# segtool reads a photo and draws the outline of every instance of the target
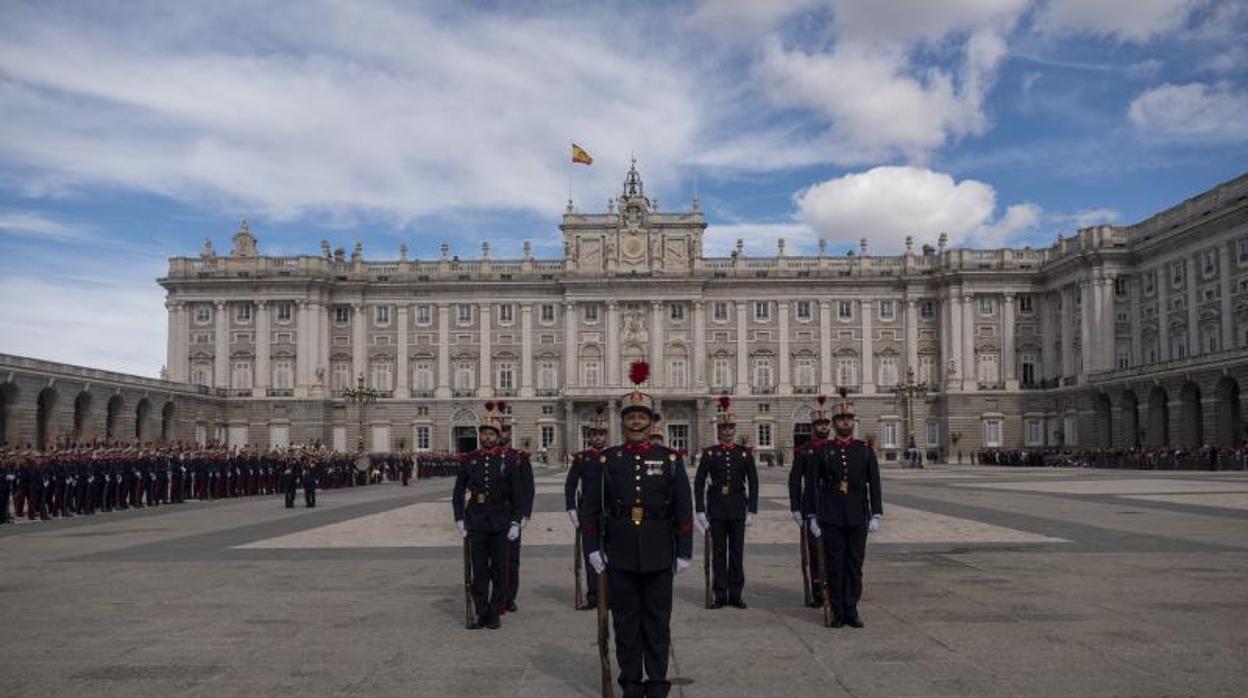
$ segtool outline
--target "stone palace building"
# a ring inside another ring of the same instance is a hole
[[[262,255],[256,237],[244,222],[228,256],[217,256],[209,240],[197,257],[172,257],[164,279],[169,317],[167,381],[156,381],[14,357],[0,357],[1,439],[16,442],[77,435],[214,440],[263,446],[321,442],[346,450],[452,450],[472,447],[484,400],[506,399],[516,427],[515,445],[556,458],[580,447],[596,404],[617,410],[631,360],[645,359],[653,366],[650,382],[669,445],[692,450],[712,440],[716,397],[731,394],[741,434],[767,457],[790,459],[793,446],[808,437],[815,396],[847,388],[859,419],[858,435],[873,439],[885,460],[896,459],[910,437],[933,458],[985,448],[1231,444],[1245,438],[1242,385],[1248,378],[1248,174],[1130,226],[1092,226],[1043,249],[968,250],[907,244],[901,255],[875,256],[865,239],[848,255],[788,256],[782,239],[774,256],[746,257],[740,243],[727,259],[704,256],[705,220],[695,200],[689,210],[667,213],[646,197],[635,165],[627,174],[621,194],[600,213],[582,213],[569,204],[562,218],[563,259],[534,259],[526,242],[522,259],[494,259],[485,241],[476,260],[460,259],[443,244],[437,259],[366,260],[359,243],[349,255],[322,242],[320,254],[280,257]],[[378,398],[365,406],[345,398],[362,381]]]

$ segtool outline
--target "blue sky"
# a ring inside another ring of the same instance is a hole
[[[0,351],[152,375],[164,361],[166,315],[157,278],[171,255],[195,255],[206,236],[224,253],[240,219],[247,217],[267,254],[316,254],[321,239],[349,248],[358,239],[371,259],[395,258],[404,242],[413,257],[433,257],[442,241],[470,259],[490,239],[498,256],[516,256],[527,239],[540,257],[560,254],[558,220],[571,189],[578,209],[599,212],[618,191],[631,154],[635,154],[649,194],[665,211],[687,208],[696,188],[709,223],[707,253],[723,254],[741,237],[751,254],[773,254],[778,236],[795,252],[814,251],[821,237],[838,253],[868,237],[873,253],[895,253],[909,234],[921,245],[946,232],[957,246],[1045,245],[1083,225],[1137,221],[1248,169],[1248,3],[1231,0],[700,0],[681,2],[374,2],[58,3],[9,1],[0,36]],[[569,166],[569,141],[576,141],[596,158],[591,168]]]

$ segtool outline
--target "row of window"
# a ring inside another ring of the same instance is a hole
[[[772,319],[774,301],[756,301],[752,303],[754,321],[768,322]],[[473,324],[476,304],[455,304],[456,324]],[[392,305],[373,305],[373,321],[376,326],[389,326],[392,318]],[[894,320],[897,313],[897,302],[893,300],[877,300],[876,304],[878,316],[881,320]],[[433,306],[429,304],[415,305],[415,325],[426,326],[433,324]],[[274,317],[279,324],[293,320],[294,303],[284,302],[274,304]],[[730,320],[730,303],[725,301],[712,302],[712,320],[721,324]],[[813,320],[814,302],[807,300],[794,301],[795,316],[800,321]],[[496,317],[499,324],[506,325],[515,323],[515,304],[498,304]],[[686,303],[671,301],[668,305],[668,318],[675,323],[685,322],[687,315]],[[538,321],[550,325],[556,321],[556,305],[547,303],[538,305]],[[855,301],[841,300],[836,303],[837,319],[848,320],[855,316]],[[601,319],[600,305],[586,304],[581,306],[583,321],[592,325]],[[333,309],[335,325],[347,325],[351,320],[351,305],[335,305]],[[195,307],[195,320],[197,324],[209,324],[213,318],[212,304],[200,304]],[[246,324],[252,320],[252,303],[234,304],[236,322]],[[993,296],[977,296],[981,315],[990,316],[995,312]],[[921,317],[926,320],[934,319],[937,313],[934,301],[922,301],[919,305]],[[1030,296],[1019,296],[1019,311],[1027,315],[1032,312],[1032,300]]]

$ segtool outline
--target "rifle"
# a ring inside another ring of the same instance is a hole
[[[810,606],[813,600],[811,589],[811,581],[809,577],[808,536],[808,530],[806,525],[799,525],[800,537],[799,541],[801,550],[800,553],[803,588],[803,598],[805,606]]]
[[[832,617],[831,596],[827,573],[827,569],[826,552],[822,542],[816,539],[817,552],[816,556],[818,567],[817,573],[819,574],[822,599],[822,611],[823,623],[825,627],[832,627]]]
[[[475,620],[474,615],[474,607],[472,595],[472,577],[471,566],[470,543],[466,536],[463,541],[464,575],[464,581],[466,608],[466,627],[471,628]]]
[[[581,610],[584,606],[584,598],[582,584],[582,554],[581,537],[579,531],[574,531],[574,575],[575,583],[574,610]]]
[[[608,603],[609,593],[607,572],[605,567],[598,574],[597,616],[598,632],[598,642],[601,670],[601,694],[603,698],[615,698],[609,649],[610,641],[609,632]],[[600,497],[598,536],[598,549],[601,553],[605,548],[605,517],[601,514],[606,505],[605,494],[605,481],[608,475],[605,463],[602,463],[599,473]]]
[[[712,592],[711,573],[711,558],[712,554],[711,543],[711,535],[709,527],[704,533],[704,583],[705,595],[704,599],[705,608],[710,609],[715,608]]]

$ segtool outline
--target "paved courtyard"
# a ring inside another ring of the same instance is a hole
[[[678,578],[672,623],[674,696],[1239,696],[1248,684],[1248,474],[1088,471],[939,466],[924,471],[885,471],[885,528],[869,540],[863,629],[824,629],[816,612],[802,607],[796,527],[787,513],[786,471],[764,470],[760,521],[748,531],[746,609],[703,610],[700,537],[695,546],[695,565]],[[0,527],[0,694],[17,696],[82,695],[246,695],[597,696],[599,678],[593,613],[572,611],[572,533],[562,509],[562,473],[538,470],[538,512],[526,532],[519,612],[506,616],[500,632],[463,630],[462,551],[449,514],[450,479],[321,493],[315,510],[284,510],[280,497],[202,503]]]

